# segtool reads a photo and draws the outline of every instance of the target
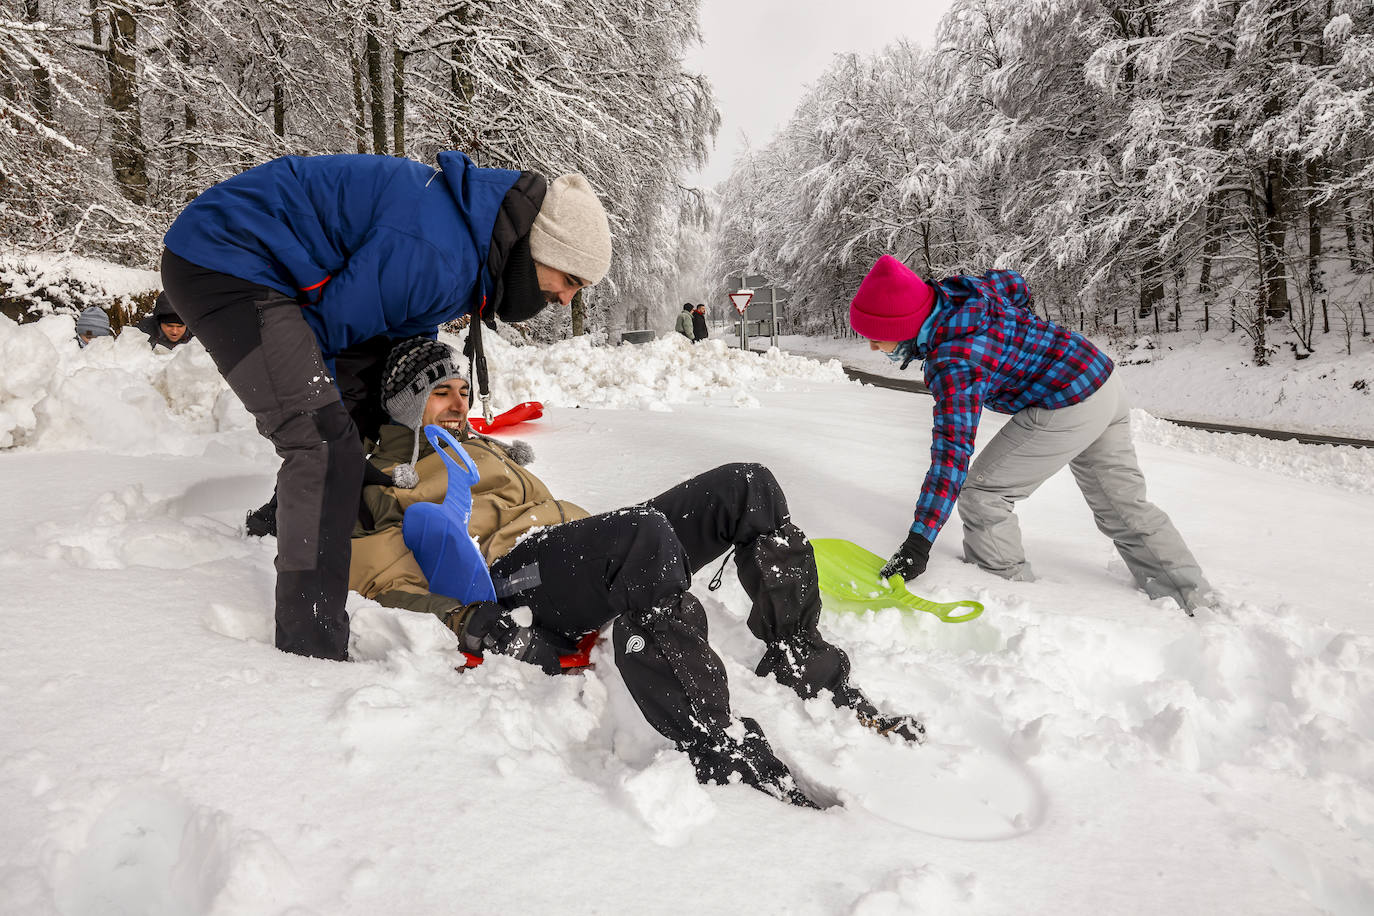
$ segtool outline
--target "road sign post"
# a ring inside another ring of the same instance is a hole
[[[748,350],[748,339],[746,315],[748,307],[754,293],[752,289],[743,288],[735,292],[728,294],[733,305],[739,314],[740,326],[740,350]]]
[[[772,347],[777,348],[779,343],[778,324],[778,315],[776,286],[770,285],[769,289],[771,310],[771,321]]]

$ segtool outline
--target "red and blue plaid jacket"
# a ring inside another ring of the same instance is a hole
[[[958,276],[937,282],[935,306],[912,347],[916,358],[923,359],[925,380],[934,398],[934,420],[930,467],[921,489],[911,530],[933,542],[952,510],[967,473],[983,407],[1011,415],[1030,406],[1053,409],[1079,403],[1101,387],[1115,367],[1109,358],[1084,338],[1030,312],[1030,290],[1019,272],[998,270],[980,277]]]

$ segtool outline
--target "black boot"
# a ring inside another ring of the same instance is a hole
[[[908,742],[919,744],[924,743],[926,734],[924,726],[918,719],[909,715],[883,715],[877,709],[859,689],[851,684],[846,683],[832,694],[836,706],[853,710],[858,721],[864,726],[875,731],[882,736],[895,735]]]
[[[696,771],[698,781],[703,784],[728,784],[738,781],[795,806],[816,809],[820,807],[800,789],[787,766],[777,758],[755,720],[742,716],[740,722],[746,731],[741,741],[721,731],[694,742],[679,744],[680,749],[687,753]]]
[[[909,742],[923,743],[926,731],[920,721],[909,715],[883,715],[865,695],[849,681],[850,666],[848,658],[843,651],[825,641],[818,631],[808,635],[797,634],[789,639],[769,644],[756,669],[758,676],[773,676],[779,683],[792,689],[803,699],[814,697],[823,689],[829,689],[834,706],[852,710],[861,724],[883,735],[895,734]]]
[[[270,500],[262,506],[247,513],[245,521],[246,534],[254,537],[277,536],[277,523],[276,519],[278,499],[275,490]]]

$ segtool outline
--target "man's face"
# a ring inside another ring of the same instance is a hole
[[[182,322],[162,321],[160,324],[161,331],[168,340],[174,343],[179,342],[186,332],[186,327]]]
[[[459,433],[466,425],[469,409],[469,386],[465,380],[455,377],[444,381],[434,388],[428,399],[422,417],[422,426],[433,424],[438,425],[453,433]]]
[[[577,291],[587,285],[582,279],[575,276],[540,263],[535,263],[538,285],[547,303],[568,306]]]
[[[886,353],[892,353],[896,348],[900,342],[896,341],[882,341],[870,340],[870,350],[875,351],[880,351]]]

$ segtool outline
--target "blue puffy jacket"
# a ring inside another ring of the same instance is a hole
[[[327,357],[378,334],[399,337],[433,333],[440,324],[473,311],[489,286],[486,265],[494,223],[506,193],[521,175],[518,171],[478,168],[460,151],[440,152],[438,169],[408,159],[369,155],[284,157],[265,163],[207,189],[183,210],[163,239],[168,250],[197,265],[274,289],[304,302],[303,312]]]

